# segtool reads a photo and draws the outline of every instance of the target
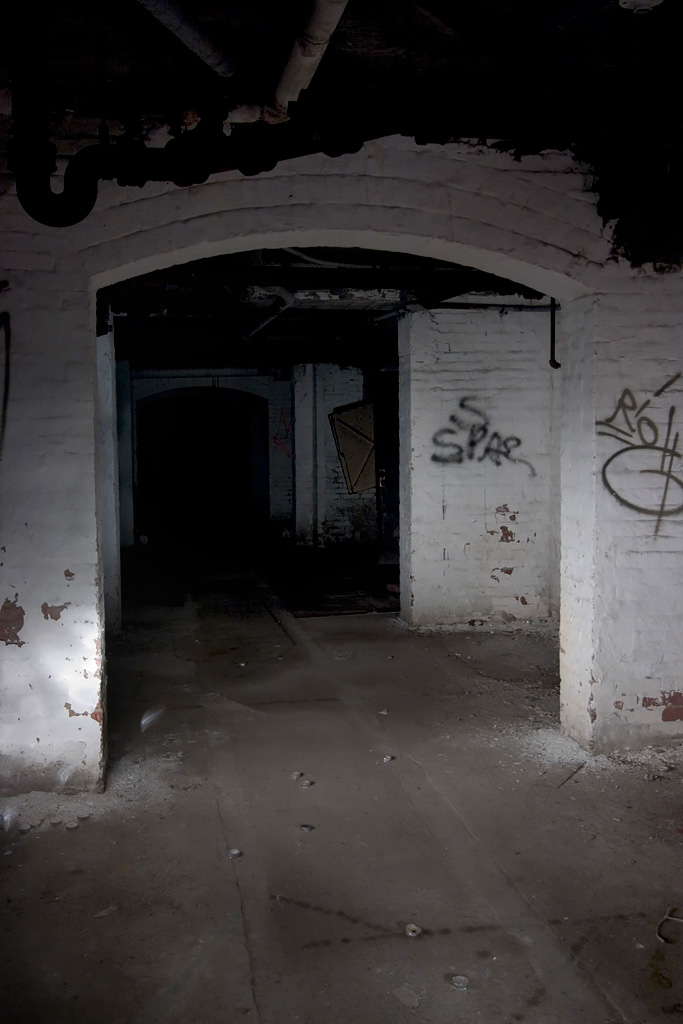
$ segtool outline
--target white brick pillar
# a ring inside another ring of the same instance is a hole
[[[0,295],[0,309],[11,314],[11,334],[9,399],[0,473],[0,687],[3,717],[0,726],[0,790],[13,791],[66,788],[91,789],[101,786],[104,773],[102,651],[102,590],[98,548],[96,503],[95,414],[96,353],[94,324],[86,275],[71,267],[63,272],[53,239],[29,224],[32,234],[17,233],[3,259],[9,289]]]
[[[679,279],[644,279],[638,292],[563,303],[561,351],[563,395],[561,459],[562,533],[561,626],[562,723],[567,732],[594,753],[670,739],[683,733],[683,631],[680,618],[680,597],[683,578],[683,406],[683,289]]]
[[[506,308],[501,298],[500,305],[417,314],[402,321],[399,334],[399,403],[401,462],[401,615],[411,625],[523,624],[556,617],[558,497],[556,493],[554,407],[556,377],[548,365],[550,311],[547,305],[535,308]]]

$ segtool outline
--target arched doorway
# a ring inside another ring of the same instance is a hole
[[[135,521],[137,538],[163,556],[187,557],[203,563],[210,556],[213,563],[234,564],[252,550],[268,520],[269,502],[268,431],[268,401],[258,396],[227,388],[184,387],[143,398],[136,405],[136,456]]]
[[[613,565],[623,550],[635,593],[655,592],[661,574],[656,559],[636,564],[635,528],[596,480],[604,439],[595,440],[593,406],[600,395],[600,415],[610,414],[616,395],[640,378],[658,355],[671,360],[680,317],[680,295],[669,276],[637,272],[610,259],[609,236],[595,211],[582,169],[565,154],[545,154],[518,162],[467,143],[424,147],[398,137],[366,145],[361,153],[334,161],[319,156],[284,162],[270,174],[247,179],[230,172],[193,189],[102,187],[98,211],[52,246],[48,230],[22,234],[11,291],[6,293],[20,365],[14,379],[1,474],[12,497],[3,538],[5,573],[23,581],[18,597],[8,594],[26,614],[26,646],[11,645],[5,656],[21,667],[11,705],[18,713],[5,739],[12,756],[35,773],[85,728],[83,718],[57,718],[51,709],[67,702],[93,712],[84,764],[84,786],[100,785],[103,771],[101,708],[103,701],[103,523],[97,494],[115,506],[96,478],[93,389],[96,327],[99,289],[165,267],[249,248],[284,246],[355,246],[416,253],[473,267],[526,284],[562,302],[558,331],[563,396],[562,511],[562,675],[564,728],[589,747],[598,729],[602,750],[680,728],[669,720],[662,725],[661,690],[676,692],[680,651],[672,644],[658,673],[649,673],[650,650],[671,613],[663,604],[621,600]],[[52,678],[50,698],[38,719],[24,714],[24,682],[45,686],[45,666],[61,658],[69,673]],[[56,630],[40,613],[44,601],[66,603],[77,628]],[[637,618],[639,658],[613,659],[620,637],[633,635]],[[45,452],[60,451],[59,468],[45,476]],[[67,445],[55,433],[56,416],[78,443]],[[66,523],[56,548],[55,513]],[[99,393],[96,408],[105,412],[109,400]],[[655,374],[647,386],[656,391],[663,383]],[[1,198],[11,217],[14,196]],[[74,672],[83,657],[87,678]],[[404,501],[402,511],[409,527],[411,510]],[[410,544],[410,531],[401,527],[404,545]],[[432,426],[428,438],[445,425],[441,420]],[[598,596],[600,629],[595,628]]]

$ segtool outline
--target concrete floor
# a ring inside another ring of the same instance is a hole
[[[189,598],[181,607],[137,606],[123,636],[109,651],[111,761],[107,791],[102,795],[35,794],[5,800],[2,1016],[6,1021],[104,1024],[174,1024],[253,1021],[263,1024],[386,1024],[417,1020],[430,1024],[617,1024],[683,1019],[683,924],[668,920],[656,936],[657,923],[671,905],[683,907],[682,747],[592,759],[557,731],[556,647],[542,634],[441,633],[432,637],[408,631],[389,613],[294,619],[254,579],[237,579]],[[163,707],[144,732],[141,717]],[[467,988],[454,988],[453,975],[467,976]],[[423,930],[413,939],[405,933],[410,923]]]

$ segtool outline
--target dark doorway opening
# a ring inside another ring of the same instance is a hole
[[[268,401],[262,397],[227,388],[189,387],[168,390],[139,400],[136,409],[136,479],[134,495],[137,566],[145,575],[166,581],[166,593],[175,601],[188,586],[188,577],[211,570],[216,573],[232,572],[252,562],[267,532],[269,513]],[[139,582],[140,572],[133,573]]]
[[[154,547],[169,554],[184,552],[218,561],[233,561],[248,556],[268,523],[268,404],[265,399],[232,389],[214,388],[180,388],[141,400],[137,407],[137,482],[135,498],[136,533]]]
[[[126,566],[135,566],[138,580],[163,578],[163,603],[179,602],[211,579],[247,566],[274,588],[296,616],[399,609],[399,500],[398,323],[403,316],[472,293],[515,294],[520,287],[471,269],[408,254],[355,249],[282,249],[240,252],[175,266],[111,286],[98,294],[100,334],[113,327],[120,388],[120,458],[123,588],[126,592]],[[362,488],[347,488],[344,457],[329,422],[335,413],[357,407],[372,408],[374,477],[361,457]]]

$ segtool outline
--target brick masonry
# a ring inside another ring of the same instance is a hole
[[[74,786],[95,789],[103,780],[102,576],[97,533],[95,462],[95,293],[101,286],[164,266],[242,249],[288,245],[348,245],[408,251],[470,265],[529,285],[562,301],[563,436],[561,440],[563,713],[566,729],[588,746],[605,748],[681,735],[680,630],[676,615],[683,517],[673,515],[653,534],[654,481],[633,512],[601,483],[604,464],[616,442],[596,435],[595,420],[610,415],[624,387],[648,396],[678,370],[683,298],[682,277],[632,269],[610,257],[609,228],[603,228],[582,170],[566,154],[552,153],[517,161],[475,145],[421,146],[396,137],[366,145],[360,153],[334,160],[317,155],[282,163],[272,172],[249,179],[230,173],[188,190],[153,184],[141,190],[103,185],[96,210],[84,223],[62,232],[41,227],[24,215],[11,192],[1,198],[0,279],[10,281],[0,304],[12,317],[12,378],[0,477],[3,499],[0,511],[0,638],[5,635],[1,673],[0,771],[6,789],[55,788],[58,768],[75,766]],[[403,544],[410,542],[411,502],[403,502]],[[43,617],[41,605],[66,606],[57,620]],[[659,426],[668,413],[666,401],[654,410]],[[409,436],[403,440],[404,467],[412,444]]]
[[[553,468],[557,460],[554,405],[556,377],[547,360],[550,315],[547,305],[526,311],[501,307],[413,314],[402,333],[402,372],[409,374],[410,411],[401,424],[411,437],[410,458],[402,477],[403,495],[410,488],[410,544],[403,548],[402,616],[413,625],[455,624],[460,625],[518,624],[555,618],[559,497]]]

